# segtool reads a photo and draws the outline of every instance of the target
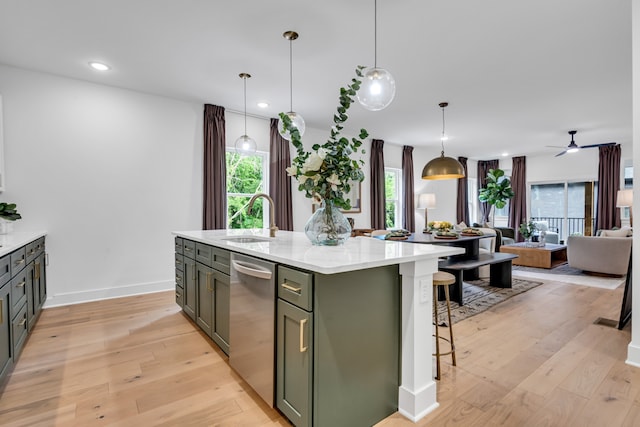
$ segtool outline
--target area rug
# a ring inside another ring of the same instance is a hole
[[[539,279],[551,281],[555,281],[572,284],[613,290],[625,282],[625,277],[605,277],[587,274],[582,270],[571,267],[566,263],[551,269],[546,269],[518,266],[513,266],[512,275],[517,277]]]
[[[456,323],[467,318],[482,312],[514,296],[534,288],[542,284],[543,282],[512,278],[512,288],[501,288],[490,286],[488,279],[482,279],[470,281],[465,281],[463,287],[463,296],[464,306],[459,306],[457,302],[451,300],[451,309],[452,323]],[[445,301],[438,301],[438,313],[439,325],[447,326],[447,314]]]

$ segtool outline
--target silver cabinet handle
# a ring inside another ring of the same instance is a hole
[[[300,339],[299,337],[300,342],[299,346],[300,348],[300,352],[303,353],[307,350],[308,346],[304,346],[304,326],[307,321],[307,319],[302,319],[300,322],[299,327]]]
[[[21,260],[18,260],[14,263],[17,265],[24,263],[26,261],[23,259],[19,259]]]
[[[20,321],[19,326],[23,326],[25,325],[27,320],[25,319],[27,318],[23,318],[21,322]]]
[[[21,288],[25,286],[26,282],[24,281],[20,282],[17,285],[17,287]]]

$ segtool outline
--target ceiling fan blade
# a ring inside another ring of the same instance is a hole
[[[580,146],[581,150],[583,148],[591,148],[603,146],[609,146],[614,145],[617,143],[615,142],[608,142],[610,143],[606,143],[592,144],[588,145]]]
[[[555,157],[558,157],[563,155],[568,151],[566,150],[563,151],[555,155]]]

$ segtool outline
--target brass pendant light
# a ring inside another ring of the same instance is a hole
[[[444,142],[447,138],[445,131],[444,109],[448,106],[448,102],[443,102],[438,105],[442,108],[443,122],[441,142],[442,146],[441,156],[433,159],[427,163],[422,172],[422,179],[429,180],[457,179],[465,177],[464,168],[460,162],[453,158],[444,156]]]

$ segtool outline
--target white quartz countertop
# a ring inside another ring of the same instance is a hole
[[[222,230],[175,231],[173,234],[180,237],[236,252],[324,274],[330,274],[381,266],[398,264],[464,253],[464,249],[450,246],[401,242],[397,241],[386,241],[365,237],[350,238],[340,247],[313,246],[303,232],[278,231],[275,238],[269,238],[269,230],[257,229],[229,229]],[[245,243],[235,242],[231,239],[243,236],[260,238],[260,241]]]
[[[12,232],[8,234],[4,234],[0,235],[0,257],[4,256],[25,245],[41,237],[46,236],[46,232]]]

